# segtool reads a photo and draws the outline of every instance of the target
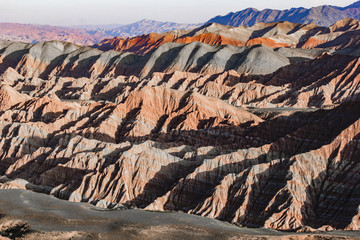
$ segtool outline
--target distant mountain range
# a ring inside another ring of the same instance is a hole
[[[360,20],[360,1],[358,1],[346,7],[341,7],[326,5],[315,7],[309,9],[303,8],[293,8],[285,10],[281,10],[265,9],[261,11],[257,9],[250,8],[234,13],[232,12],[224,16],[218,16],[211,19],[207,22],[223,24],[223,25],[238,26],[242,25],[247,26],[252,26],[263,21],[265,23],[281,21],[287,21],[295,23],[303,23],[307,24],[312,23],[322,26],[330,26],[340,20],[347,18],[352,18]]]
[[[177,38],[181,35],[188,34],[193,35],[191,30],[196,31],[196,29],[205,27],[205,32],[201,32],[202,35],[198,37],[199,41],[207,43],[229,44],[227,39],[214,39],[212,35],[210,39],[200,39],[207,38],[207,27],[209,23],[215,23],[237,27],[241,25],[248,26],[252,26],[261,22],[267,23],[276,22],[287,22],[305,24],[313,23],[314,25],[328,27],[341,20],[349,18],[360,20],[360,0],[346,7],[341,7],[325,5],[308,9],[304,8],[294,8],[286,10],[277,10],[267,9],[260,11],[254,8],[250,8],[223,16],[218,16],[209,20],[206,24],[185,24],[170,22],[163,22],[145,19],[128,25],[111,24],[105,25],[93,25],[62,27],[43,25],[8,23],[0,23],[0,39],[33,43],[54,40],[65,41],[83,45],[93,45],[98,43],[105,39],[110,39],[115,37],[130,38],[151,33],[160,33],[169,32],[182,29],[186,31],[178,31],[172,34]],[[260,32],[253,29],[255,34],[245,41],[261,36]],[[188,39],[184,39],[179,42],[185,43],[193,41]],[[151,36],[153,40],[158,41],[159,36]],[[242,45],[242,43],[234,43],[231,39],[232,45]],[[236,41],[240,40],[244,41],[240,35],[239,39],[235,38]],[[116,39],[115,41],[122,43],[122,39]],[[170,42],[174,40],[165,39],[165,42]],[[140,51],[143,53],[150,49],[145,49]],[[114,43],[109,44],[114,45]]]
[[[4,40],[17,41],[32,43],[54,40],[71,42],[76,44],[85,45],[91,45],[97,43],[103,39],[111,36],[105,34],[99,31],[95,31],[91,33],[83,29],[71,28],[67,27],[63,27],[44,25],[27,24],[9,23],[0,23],[0,39]]]
[[[54,40],[71,42],[76,44],[85,45],[92,45],[97,43],[104,39],[118,36],[123,37],[132,37],[153,32],[163,32],[172,31],[178,29],[192,29],[200,26],[203,24],[182,24],[170,22],[163,22],[145,19],[134,23],[126,25],[119,25],[115,24],[109,25],[87,26],[82,26],[64,27],[44,25],[9,23],[0,23],[0,39],[6,40],[27,42],[32,43]]]
[[[146,19],[131,24],[123,25],[108,25],[90,26],[92,25],[84,26],[80,26],[76,28],[86,29],[89,32],[101,32],[107,35],[115,37],[115,36],[126,37],[132,37],[144,34],[148,34],[154,32],[159,33],[176,30],[178,29],[182,29],[186,30],[193,29],[202,25],[203,24],[186,24],[170,22],[163,22]]]

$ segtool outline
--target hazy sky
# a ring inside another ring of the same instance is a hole
[[[169,21],[185,23],[197,23],[204,22],[215,16],[237,11],[250,7],[261,9],[267,8],[280,9],[287,9],[293,7],[309,7],[327,4],[329,5],[346,6],[354,2],[356,0],[215,0],[111,0],[0,0],[0,22],[36,23],[40,24],[63,25],[96,24],[108,24],[112,23],[121,24],[125,24],[137,21],[143,19],[151,19],[163,21]]]

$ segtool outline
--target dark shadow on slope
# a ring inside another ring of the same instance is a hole
[[[11,140],[18,136],[18,133],[15,132],[20,130],[19,129],[18,127],[10,136],[7,136],[7,138],[3,140],[4,142],[1,149],[0,160],[0,175],[4,175],[8,168],[23,156],[17,156],[18,152],[19,150],[20,152],[20,147],[28,146],[29,147],[34,149],[35,150],[46,143],[47,139],[43,139],[38,137],[34,137],[34,136],[26,138],[26,140],[16,146],[10,145],[14,142]],[[12,150],[12,154],[10,156],[9,153],[10,149]],[[25,171],[28,168],[24,168]],[[3,136],[2,139],[4,138]]]
[[[216,54],[216,50],[215,52],[208,52],[203,55],[204,56],[199,57],[196,63],[196,66],[195,66],[187,71],[191,72],[196,73],[202,72],[201,71],[207,63],[208,63],[214,58],[212,57]]]
[[[207,124],[204,129],[192,130],[188,131],[180,130],[182,122],[186,117],[186,113],[171,119],[166,132],[159,131],[163,128],[155,128],[158,132],[153,131],[147,135],[137,137],[127,136],[128,132],[132,129],[134,124],[133,113],[129,115],[130,120],[126,124],[127,128],[122,125],[118,126],[121,131],[117,131],[117,143],[127,141],[139,143],[149,140],[157,141],[166,145],[170,143],[174,146],[188,145],[197,147],[208,146],[215,146],[229,150],[233,150],[245,148],[258,147],[269,144],[278,142],[282,144],[275,144],[280,147],[282,152],[287,152],[291,155],[295,152],[301,152],[315,149],[329,143],[344,129],[360,118],[360,112],[357,110],[359,103],[348,103],[331,110],[320,110],[313,112],[297,112],[289,116],[281,116],[258,124],[254,126],[247,124],[248,125],[235,126],[224,122],[224,126],[211,126],[210,122],[205,119]],[[341,119],[337,116],[343,116]]]
[[[267,212],[266,209],[268,206],[271,209],[276,211],[276,206],[280,206],[285,201],[287,200],[286,196],[281,199],[283,201],[274,202],[276,205],[275,207],[270,205],[271,201],[278,194],[280,190],[286,186],[287,182],[293,178],[289,174],[290,166],[294,163],[294,159],[292,162],[289,158],[284,158],[278,163],[272,165],[264,172],[259,174],[255,179],[259,179],[259,182],[256,182],[250,187],[251,191],[249,194],[249,203],[248,203],[245,211],[246,215],[242,221],[241,219],[241,224],[245,225],[249,227],[263,227],[266,221],[274,212]]]
[[[165,114],[161,116],[158,121],[156,125],[152,131],[151,130],[151,134],[157,134],[161,132],[164,125],[169,116],[168,114]]]
[[[174,47],[162,53],[161,54],[155,61],[152,67],[147,73],[146,77],[150,78],[152,74],[156,72],[166,72],[166,70],[171,66],[169,65],[174,64],[174,61],[175,59],[178,55],[181,50],[182,50],[183,46],[179,46],[181,47]],[[156,52],[152,53],[155,54]],[[156,49],[159,50],[159,49],[160,48]]]
[[[316,27],[313,29],[307,30],[307,32],[300,37],[299,42],[297,45],[297,48],[299,48],[303,47],[306,42],[312,37],[319,33],[326,34],[324,33],[329,33],[329,29],[324,27]],[[294,31],[291,31],[287,34],[291,34],[295,32]]]
[[[62,54],[51,61],[43,72],[41,73],[40,74],[39,78],[46,79],[48,79],[49,75],[51,74],[53,70],[59,66],[61,66],[66,58],[69,54]]]
[[[337,68],[334,69],[336,70],[323,68],[324,70],[317,70],[318,66],[313,69],[313,67],[308,68],[308,67],[300,64],[295,72],[297,72],[299,76],[295,76],[292,72],[287,78],[290,79],[295,79],[295,81],[290,83],[291,87],[288,91],[283,94],[278,96],[276,99],[272,100],[272,103],[281,103],[287,101],[288,105],[294,104],[298,101],[298,97],[300,93],[310,91],[317,91],[317,89],[328,84],[335,79],[340,75],[341,77],[336,86],[331,98],[335,103],[340,94],[341,97],[342,86],[345,86],[355,79],[359,71],[360,70],[353,71],[353,67],[355,63],[353,58],[349,58],[348,56],[337,56],[336,58],[332,58],[324,61],[319,61],[323,64],[329,64],[331,65],[336,64]],[[282,77],[287,71],[282,72],[280,71],[274,79],[280,80],[286,77]],[[313,101],[310,106],[322,106],[323,102],[321,99],[317,102]],[[300,73],[302,66],[310,71],[305,71],[306,73],[300,76]],[[307,63],[308,64],[314,65],[312,61]],[[270,79],[270,85],[274,83]],[[339,61],[339,63],[335,63],[334,61]],[[338,94],[337,98],[334,97]],[[352,64],[349,66],[347,65]]]
[[[115,76],[113,77],[122,76],[131,76],[129,75],[139,76],[149,58],[149,55],[143,56],[126,53],[117,57],[121,60],[114,61],[114,65],[116,62],[115,68],[115,72],[114,70]]]
[[[106,65],[104,69],[99,75],[100,78],[104,78],[105,76],[110,77],[116,77],[108,74],[113,70],[114,70],[115,66],[115,62],[119,59],[121,55],[116,55],[115,57],[114,55]]]
[[[161,86],[163,84],[167,83],[174,75],[174,73],[169,73],[171,74],[165,74],[162,78],[162,80],[158,82],[157,86]]]
[[[99,92],[102,88],[106,86],[107,82],[106,83],[100,82],[102,83],[97,84],[94,89],[92,95],[94,100],[98,100],[109,101],[114,103],[119,94],[123,93],[123,91],[128,85],[123,84],[125,83],[120,83],[115,87],[106,92],[100,93]],[[134,87],[133,85],[131,86],[131,85],[129,86]]]
[[[304,206],[302,208],[302,212],[305,217],[305,223],[311,227],[318,228],[325,225],[329,225],[338,229],[344,229],[350,225],[354,217],[358,214],[358,210],[360,203],[360,178],[358,173],[360,170],[360,150],[358,143],[360,140],[360,135],[356,135],[349,143],[340,150],[340,146],[332,152],[328,160],[328,163],[325,171],[321,172],[317,178],[313,180],[306,190],[307,195],[307,199]]]
[[[249,209],[253,216],[265,214],[262,219],[255,220],[250,217],[244,222],[248,225],[262,225],[268,218],[261,206],[268,203],[275,193],[280,190],[288,179],[286,173],[290,163],[289,159],[294,155],[316,149],[331,142],[343,130],[360,118],[359,103],[349,103],[332,110],[324,110],[311,113],[297,113],[287,117],[282,117],[254,126],[245,128],[245,133],[237,136],[238,131],[231,135],[239,138],[239,142],[224,135],[219,139],[212,139],[210,134],[217,135],[208,130],[219,131],[219,135],[223,133],[225,129],[210,127],[211,119],[200,125],[206,129],[195,131],[181,131],[178,136],[171,134],[171,141],[182,144],[184,142],[189,143],[182,137],[187,136],[193,141],[188,145],[199,146],[210,146],[213,142],[233,144],[232,152],[243,147],[255,146],[271,143],[271,148],[268,154],[279,154],[284,161],[272,171],[279,170],[277,175],[270,174],[270,183],[275,181],[274,185],[265,185],[259,190],[267,192],[259,199],[254,197],[253,204]],[[197,209],[214,191],[226,175],[233,173],[237,174],[251,167],[270,159],[261,156],[255,159],[247,159],[241,162],[225,165],[208,172],[198,173],[195,177],[196,181],[178,179],[176,175],[185,176],[194,171],[196,167],[192,165],[184,170],[173,175],[168,179],[163,180],[166,171],[180,171],[182,166],[172,165],[168,168],[164,167],[148,186],[134,203],[143,206],[160,196],[166,191],[173,188],[175,183],[180,182],[170,197],[171,201],[165,207],[170,210],[188,210]],[[70,179],[74,175],[76,179],[69,182],[65,182],[69,189],[76,189],[79,185],[72,181],[78,181],[81,185],[81,180],[86,173],[78,169],[73,171],[62,169]],[[355,162],[360,159],[355,145],[348,145],[353,148],[344,149],[343,154],[356,153],[352,156]],[[156,185],[169,182],[162,190],[156,189],[155,193],[151,191]],[[128,123],[125,127],[132,124],[133,116],[137,116],[136,111],[126,118]],[[242,198],[233,201],[233,207],[241,206]],[[202,131],[205,133],[202,142],[197,141]],[[339,176],[339,182],[343,181],[344,177],[354,177],[355,175]],[[357,194],[358,190],[356,186],[350,194]],[[355,207],[350,207],[349,215],[353,214]],[[347,165],[346,168],[354,169],[357,165]],[[223,213],[224,218],[230,218],[230,213]],[[239,126],[229,126],[230,131]],[[122,127],[119,135],[124,136]],[[236,186],[231,194],[236,193]],[[190,196],[184,200],[183,195]],[[343,168],[340,172],[347,172]],[[355,199],[355,205],[359,205]],[[120,140],[127,140],[126,137]],[[124,133],[129,131],[125,129]]]
[[[128,112],[124,119],[123,119],[121,124],[119,126],[115,134],[115,142],[118,143],[122,142],[128,133],[133,129],[134,125],[134,123],[136,120],[137,115],[141,112],[142,101],[139,106],[140,107],[135,108]]]
[[[137,195],[134,199],[126,203],[125,205],[130,206],[134,206],[144,208],[148,205],[152,203],[159,197],[163,196],[177,184],[179,180],[185,177],[193,172],[196,168],[203,163],[200,161],[182,161],[180,162],[175,162],[161,167],[160,171],[158,171],[152,179],[148,181],[143,190],[141,194]]]
[[[262,163],[268,159],[261,154],[258,158],[252,159],[246,159],[217,167],[210,171],[202,172],[197,173],[193,178],[189,178],[181,179],[173,189],[168,197],[169,201],[165,205],[165,210],[174,210],[187,212],[190,211],[200,214],[199,210],[204,203],[204,201],[213,195],[216,188],[227,175],[232,174],[237,174],[243,171],[247,171],[247,169],[251,167]]]
[[[241,64],[244,60],[244,56],[246,56],[248,54],[249,50],[245,50],[245,51],[240,53],[234,54],[230,57],[225,66],[225,71],[234,70],[236,70]]]
[[[29,51],[29,49],[22,49],[24,50],[19,50],[15,51],[4,57],[1,64],[0,65],[0,75],[2,74],[10,67],[15,69],[18,64],[24,55],[28,53]]]
[[[309,98],[309,99],[307,107],[312,107],[323,106],[325,102],[325,99],[324,92],[322,91],[315,94]]]
[[[70,167],[61,166],[57,165],[56,167],[52,168],[45,173],[41,175],[41,177],[38,182],[41,185],[54,188],[55,187],[61,186],[60,188],[53,192],[53,195],[58,198],[66,200],[69,200],[71,194],[81,186],[84,176],[92,172],[91,170],[81,169]]]
[[[270,215],[265,212],[265,208],[280,189],[284,187],[287,181],[291,179],[288,175],[289,168],[293,162],[290,162],[291,157],[301,153],[316,149],[330,142],[345,128],[354,121],[354,117],[341,123],[334,121],[327,125],[323,122],[319,122],[319,127],[312,127],[307,126],[299,131],[283,138],[279,141],[273,142],[270,150],[267,155],[276,158],[281,156],[282,161],[277,165],[272,166],[270,175],[267,173],[263,176],[269,176],[269,178],[260,189],[261,198],[254,196],[253,204],[248,206],[250,214],[248,218],[243,221],[248,226],[262,226]],[[245,167],[243,162],[239,162],[223,166],[210,172],[202,172],[195,176],[195,180],[191,179],[181,180],[169,197],[170,201],[165,209],[172,210],[179,210],[186,211],[193,210],[202,205],[205,200],[212,195],[216,187],[227,174],[233,173],[237,174],[251,166],[272,160],[270,158],[262,156],[254,160],[244,160],[248,162]],[[275,206],[269,206],[273,209],[288,200],[285,193],[276,197],[281,201]],[[235,199],[231,206],[235,207],[241,205],[241,199]],[[222,216],[227,219],[231,218],[230,212],[226,213],[224,212]],[[314,139],[309,143],[304,143],[304,137],[310,137],[305,140]],[[160,196],[163,192],[153,196],[152,200]],[[326,133],[318,139],[313,136]],[[149,189],[153,189],[156,184],[150,184]],[[141,195],[141,199],[146,199],[146,193]],[[299,140],[294,140],[294,136],[298,136]],[[158,183],[160,181],[154,178],[154,182]],[[184,199],[184,195],[189,196],[188,199]],[[171,186],[164,188],[169,190]],[[146,190],[145,192],[151,192],[150,190]],[[147,201],[145,205],[151,203]],[[262,218],[257,218],[259,214]],[[164,168],[163,172],[168,171]],[[350,116],[346,115],[345,119]]]
[[[103,105],[103,107],[102,108],[91,115],[90,116],[87,122],[86,121],[83,125],[78,128],[80,129],[84,129],[91,125],[91,127],[99,127],[97,126],[106,119],[107,119],[110,114],[116,109],[116,106],[114,105]]]
[[[347,48],[353,48],[358,47],[360,43],[360,39],[359,34],[360,36],[360,30],[355,30],[351,31],[347,31],[341,35],[330,41],[319,45],[318,48],[340,48],[340,51],[338,52],[345,52],[347,51],[343,51]],[[351,52],[349,52],[347,53],[351,55]]]
[[[178,90],[181,86],[187,79],[185,78],[181,78],[183,79],[179,79],[176,83],[171,86],[171,90],[172,89]]]
[[[339,76],[344,70],[348,65],[348,64],[353,61],[357,58],[352,56],[338,55],[325,55],[320,58],[310,61],[300,62],[294,63],[288,66],[283,67],[271,74],[265,75],[258,81],[267,86],[282,86],[286,84],[290,84],[290,89],[295,90],[311,85],[315,82],[320,82],[324,83],[329,81]]]
[[[63,76],[67,77],[71,76],[72,72],[73,67],[74,69],[75,63],[75,62],[79,60],[80,54],[79,52],[78,54],[74,56],[69,58],[64,59],[68,61],[67,62],[62,68],[58,70],[56,75],[59,76]]]
[[[277,26],[275,25],[273,25],[262,29],[253,31],[250,37],[249,36],[249,40],[261,37],[265,34]]]
[[[91,77],[94,70],[95,69],[92,69],[97,60],[100,58],[100,54],[98,55],[92,56],[81,60],[77,62],[77,65],[72,69],[70,77],[78,78],[85,77],[89,78]]]

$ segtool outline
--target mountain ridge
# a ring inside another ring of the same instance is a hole
[[[171,31],[179,29],[188,30],[196,27],[202,24],[190,24],[170,22],[164,22],[155,20],[147,19],[143,19],[133,23],[121,25],[117,26],[113,24],[112,28],[101,26],[94,27],[90,25],[81,27],[80,28],[90,31],[95,30],[103,32],[107,35],[111,36],[128,37],[132,37],[144,34],[155,33],[159,33]]]
[[[0,23],[0,39],[15,41],[22,41],[30,43],[53,40],[67,41],[82,45],[91,45],[99,43],[101,40],[116,37],[130,38],[151,33],[160,33],[183,29],[178,32],[192,30],[201,26],[204,24],[188,24],[169,22],[163,22],[154,20],[144,19],[133,23],[124,25],[120,24],[94,25],[96,26],[87,25],[73,26],[55,26],[32,24]],[[346,7],[339,7],[326,5],[315,7],[309,9],[303,8],[295,8],[284,10],[274,10],[270,9],[258,10],[254,8],[248,8],[238,12],[231,12],[224,16],[216,16],[205,23],[218,23],[223,25],[238,26],[251,26],[263,22],[268,23],[272,22],[285,21],[307,24],[313,23],[320,26],[328,27],[336,22],[346,18],[352,18],[360,20],[360,0]]]
[[[208,22],[216,22],[224,25],[237,26],[243,25],[244,26],[252,26],[257,23],[263,22],[267,23],[281,21],[288,21],[298,23],[303,23],[305,24],[314,23],[321,26],[329,26],[342,19],[347,18],[354,18],[360,20],[360,0],[343,8],[329,5],[325,5],[309,8],[294,8],[283,10],[270,9],[258,10],[254,8],[249,8],[236,12],[232,12],[223,16],[219,15],[209,20]]]
[[[250,47],[212,46],[197,42],[187,44],[167,43],[144,56],[112,51],[105,52],[89,47],[54,41],[34,44],[0,41],[0,97],[4,102],[0,107],[0,162],[1,188],[21,188],[49,194],[59,198],[76,202],[88,202],[102,208],[133,207],[154,211],[179,211],[217,219],[248,227],[263,227],[283,231],[296,231],[300,232],[342,230],[359,230],[360,180],[359,172],[360,100],[360,56],[318,52],[313,58],[291,63],[288,57],[309,53],[314,50],[283,48],[274,49],[259,45]],[[286,61],[284,66],[272,68],[276,56]],[[257,66],[261,71],[268,70],[268,74],[248,73]]]
[[[316,48],[339,50],[348,47],[350,42],[353,48],[357,46],[358,32],[360,29],[360,21],[351,18],[347,18],[336,22],[330,27],[324,27],[313,24],[305,24],[293,23],[286,21],[267,23],[258,23],[251,27],[242,26],[238,27],[233,27],[216,23],[209,23],[191,30],[178,30],[167,32],[161,34],[155,33],[128,38],[117,37],[110,39],[105,39],[98,44],[92,46],[104,51],[113,50],[138,54],[145,54],[157,48],[163,44],[170,42],[187,44],[196,41],[212,45],[252,46],[259,44],[274,48],[283,47],[311,49]]]
[[[117,26],[113,25],[109,30],[105,27],[78,26],[72,27],[35,24],[4,23],[0,23],[0,39],[4,40],[19,41],[30,43],[55,40],[71,42],[76,44],[85,45],[92,45],[97,43],[104,39],[117,36],[128,37],[132,37],[136,35],[147,34],[154,31],[163,32],[171,31],[179,29],[191,29],[200,25],[198,24],[181,24],[169,22],[163,22],[152,20],[145,20],[147,19],[130,24]]]
[[[152,33],[139,36],[106,40],[103,45],[83,45],[62,41],[42,41],[34,44],[16,41],[0,40],[0,189],[17,188],[42,193],[73,202],[86,202],[105,209],[141,208],[148,211],[177,212],[199,215],[250,228],[265,228],[279,231],[309,233],[295,235],[294,239],[332,239],[331,233],[324,237],[310,233],[338,230],[360,231],[360,20],[345,18],[328,27],[283,21],[236,27],[211,23],[188,30],[174,30],[163,33]],[[308,14],[351,10],[356,15],[358,3],[344,9],[330,6],[319,7],[311,10],[293,9],[299,13]],[[118,228],[129,237],[135,236],[133,230],[125,232],[121,221],[109,228]],[[191,228],[178,227],[200,239]],[[237,237],[218,234],[214,238],[233,239]],[[255,9],[248,9],[246,13],[256,18]],[[277,231],[272,239],[285,239]],[[169,231],[154,230],[169,237]],[[91,217],[95,227],[99,219]],[[360,234],[351,232],[348,239]],[[131,228],[140,227],[135,221]],[[213,237],[206,232],[206,240]],[[254,236],[261,240],[265,236]]]

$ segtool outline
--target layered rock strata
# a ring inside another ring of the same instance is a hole
[[[175,64],[190,63],[177,58],[192,59],[185,56],[187,47],[214,48],[202,44],[176,45],[175,49],[167,49],[172,53],[161,61],[165,44],[151,54],[144,56],[108,52],[56,42],[31,45],[20,43],[2,42],[1,54],[0,121],[0,171],[2,188],[22,188],[50,194],[63,199],[89,202],[102,207],[136,207],[157,211],[180,211],[218,219],[249,227],[262,227],[289,231],[331,230],[335,229],[360,230],[358,208],[360,204],[358,139],[360,132],[358,90],[358,76],[359,60],[356,56],[323,54],[312,60],[292,62],[284,54],[298,50],[279,49],[275,51],[262,46],[242,49],[251,60],[251,51],[264,48],[284,60],[286,66],[268,70],[268,74],[261,75],[251,74],[233,61],[225,70],[215,52],[211,58],[218,70],[204,71],[204,66],[188,72],[186,67],[175,68]],[[267,58],[257,52],[254,56],[262,56],[250,64],[253,70],[257,67],[269,67]],[[224,52],[239,48],[223,47],[216,50]],[[147,62],[141,69],[138,60],[146,58]],[[174,70],[166,72],[170,65]]]

